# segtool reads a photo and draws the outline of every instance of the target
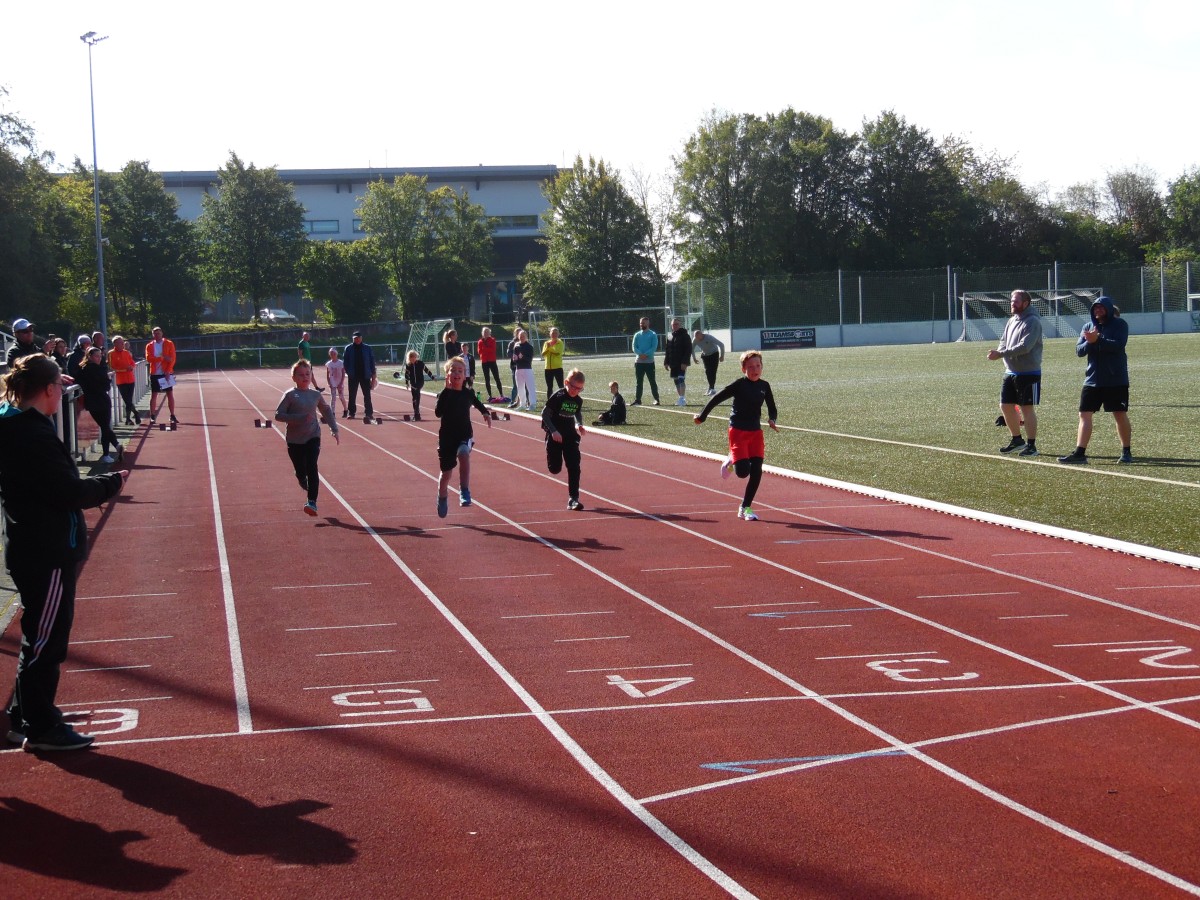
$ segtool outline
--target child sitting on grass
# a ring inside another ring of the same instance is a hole
[[[619,392],[619,385],[616,381],[609,383],[609,389],[612,395],[612,402],[608,410],[600,414],[599,418],[594,421],[593,425],[622,425],[626,423],[626,405],[623,397]]]

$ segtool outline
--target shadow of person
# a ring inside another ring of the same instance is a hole
[[[231,856],[262,856],[281,863],[307,866],[350,863],[357,855],[352,839],[334,830],[303,818],[313,812],[330,808],[331,804],[309,799],[299,799],[263,807],[231,791],[151,765],[103,753],[93,752],[68,758],[54,757],[46,759],[72,775],[89,778],[118,789],[128,801],[173,818],[207,845]]]
[[[0,800],[0,863],[8,867],[94,887],[127,893],[162,891],[189,870],[168,866],[161,866],[126,856],[126,845],[148,838],[143,833],[129,830],[108,831],[100,825],[73,819],[16,797],[7,797]]]

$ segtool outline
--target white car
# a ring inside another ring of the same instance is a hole
[[[266,324],[287,324],[296,323],[298,320],[295,316],[283,309],[263,309],[259,311],[259,319]]]

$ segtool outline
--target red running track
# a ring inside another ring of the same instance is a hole
[[[715,459],[591,432],[584,440],[583,512],[567,512],[564,480],[547,475],[538,421],[520,414],[487,430],[477,419],[471,507],[436,518],[436,422],[404,423],[408,394],[387,384],[377,394],[383,426],[344,421],[341,447],[323,438],[320,517],[307,518],[277,429],[255,429],[288,384],[284,373],[230,372],[188,377],[178,387],[179,431],[143,431],[129,449],[134,472],[125,495],[98,514],[59,701],[98,742],[90,753],[47,755],[0,752],[0,859],[7,891],[27,897],[163,892],[189,896],[289,896],[314,890],[396,896],[683,897],[1166,897],[1200,893],[1196,764],[1200,749],[1199,571],[772,473],[763,480],[756,524],[735,519],[741,483],[717,478]],[[11,670],[18,640],[14,621],[0,643]]]

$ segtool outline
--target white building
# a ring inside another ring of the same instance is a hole
[[[472,318],[499,322],[511,317],[517,278],[528,262],[545,260],[545,249],[540,243],[542,217],[549,205],[542,191],[544,184],[558,176],[557,166],[482,166],[472,167],[384,168],[277,170],[280,178],[293,186],[295,198],[306,209],[305,226],[311,239],[348,241],[364,237],[357,209],[369,182],[413,175],[426,178],[429,188],[448,186],[482,207],[494,225],[495,266],[492,278],[477,285],[471,303]],[[202,212],[202,196],[215,190],[219,180],[217,171],[160,172],[167,190],[177,198],[182,219],[196,220]]]

